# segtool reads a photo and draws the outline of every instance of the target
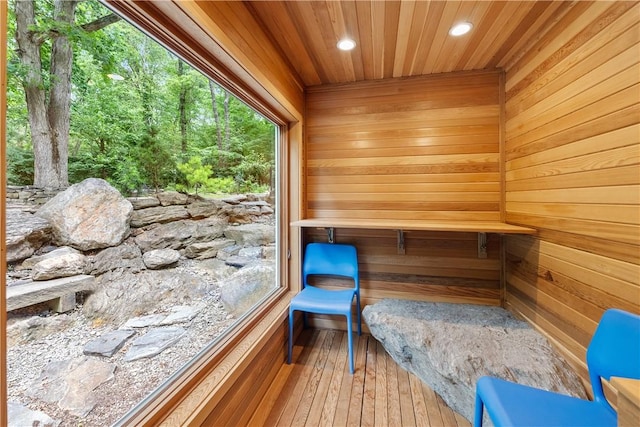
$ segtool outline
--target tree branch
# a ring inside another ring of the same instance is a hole
[[[86,32],[94,32],[99,30],[105,27],[121,20],[121,17],[113,13],[111,13],[95,20],[91,22],[81,25],[80,28]],[[54,39],[60,35],[60,31],[54,29],[44,32],[32,32],[32,36],[34,43],[40,45],[45,41],[49,39]]]
[[[121,20],[121,17],[113,13],[101,17],[91,22],[82,25],[80,28],[87,32],[92,32],[97,31],[105,27]]]

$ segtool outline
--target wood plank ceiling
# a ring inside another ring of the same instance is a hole
[[[343,1],[250,1],[245,3],[299,75],[306,86],[421,75],[466,70],[492,69],[502,67],[517,59],[518,52],[530,40],[538,37],[549,20],[557,19],[572,7],[572,2],[548,1],[381,1],[348,0]],[[448,32],[453,25],[463,21],[473,23],[473,29],[468,34],[458,37],[449,36]],[[357,46],[353,51],[345,52],[336,49],[337,42],[345,36],[355,39]]]

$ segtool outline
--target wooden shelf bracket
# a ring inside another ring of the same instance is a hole
[[[335,228],[333,227],[330,227],[326,228],[328,243],[335,243]]]
[[[397,253],[400,254],[404,255],[406,253],[405,248],[405,243],[404,232],[402,229],[398,229],[400,230],[397,230]]]
[[[479,232],[478,235],[478,258],[487,258],[487,233],[483,232]]]

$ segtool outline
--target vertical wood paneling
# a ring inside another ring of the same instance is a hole
[[[508,306],[525,317],[550,336],[581,369],[585,382],[584,358],[587,345],[604,310],[613,306],[640,314],[640,5],[636,2],[596,2],[576,5],[515,63],[506,70],[506,221],[539,229],[538,236],[506,236],[506,274]]]
[[[347,85],[314,88],[309,90],[307,101],[306,153],[307,215],[314,218],[423,219],[500,220],[499,133],[499,72],[488,72],[399,80],[388,80]]]

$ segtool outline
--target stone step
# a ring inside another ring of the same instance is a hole
[[[7,311],[14,310],[49,301],[52,303],[52,309],[57,312],[64,312],[72,310],[75,306],[75,292],[92,290],[95,282],[95,277],[90,275],[77,275],[74,276],[43,281],[31,281],[7,287],[6,292],[6,299]]]

